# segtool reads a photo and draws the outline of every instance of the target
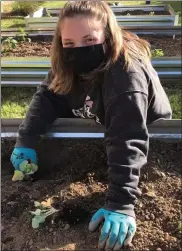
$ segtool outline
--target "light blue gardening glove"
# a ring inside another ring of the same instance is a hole
[[[98,248],[100,249],[104,249],[106,250],[111,249],[115,251],[120,250],[123,245],[125,246],[129,245],[132,241],[132,239],[136,231],[136,222],[134,218],[130,216],[120,213],[108,210],[101,208],[94,214],[89,224],[89,230],[94,232],[99,225],[104,219],[104,224],[101,230],[101,234],[99,240]]]
[[[13,178],[12,179],[13,181],[22,180],[23,180],[24,176],[32,174],[38,170],[37,161],[37,155],[34,149],[28,148],[19,147],[15,147],[13,151],[10,159],[15,169]]]

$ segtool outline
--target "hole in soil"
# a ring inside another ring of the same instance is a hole
[[[67,202],[65,202],[61,203],[60,199],[56,197],[53,197],[51,202],[51,206],[55,208],[61,210],[56,214],[54,215],[53,219],[55,223],[59,222],[59,220],[62,220],[66,222],[70,225],[73,225],[84,222],[91,216],[91,213],[82,205],[81,205],[81,201],[79,202],[74,200]],[[80,203],[80,204],[76,204],[76,203]]]

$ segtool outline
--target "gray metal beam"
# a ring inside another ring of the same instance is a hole
[[[31,87],[39,85],[43,81],[47,74],[51,66],[50,63],[50,58],[45,59],[45,58],[39,61],[31,61],[29,60],[25,61],[26,59],[22,61],[11,61],[11,59],[6,60],[6,58],[3,58],[1,64],[1,87],[18,86],[22,86]],[[156,58],[152,59],[152,63],[162,83],[174,83],[181,82],[181,66],[182,62],[180,57],[175,57],[169,58]]]
[[[61,118],[56,120],[53,124],[51,128],[46,134],[41,136],[52,138],[104,138],[105,129],[102,125],[96,124],[94,120],[88,119],[83,119],[77,118],[69,119]],[[177,142],[181,141],[182,137],[181,130],[182,120],[159,120],[152,124],[148,125],[149,135],[151,139],[166,140],[171,140]],[[1,137],[4,138],[13,137],[17,137],[18,126],[22,123],[23,119],[1,119]]]
[[[158,26],[151,27],[153,26],[122,26],[122,29],[127,30],[136,34],[150,35],[167,36],[172,36],[176,35],[177,36],[181,36],[182,34],[181,27],[179,26],[162,26],[158,25]],[[36,28],[30,29],[25,28],[24,30],[27,35],[27,36],[32,37],[45,36],[43,37],[49,36],[53,36],[55,32],[53,28],[43,28],[38,27],[36,30]],[[11,28],[7,29],[1,29],[1,36],[4,37],[13,36],[13,37],[17,36],[21,36],[20,32],[18,32],[18,29],[14,28]]]

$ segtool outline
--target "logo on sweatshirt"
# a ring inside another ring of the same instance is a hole
[[[83,107],[78,109],[72,109],[73,114],[77,117],[85,118],[94,119],[95,119],[96,123],[97,123],[101,124],[98,117],[94,114],[91,111],[91,110],[93,106],[93,102],[89,96],[87,96]]]

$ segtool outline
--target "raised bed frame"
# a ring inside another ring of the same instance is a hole
[[[49,138],[100,138],[100,139],[104,138],[105,129],[104,126],[95,123],[95,121],[91,119],[85,119],[75,118],[71,119],[65,118],[60,118],[55,121],[52,126],[50,130],[43,136]],[[174,119],[172,120],[159,120],[152,124],[148,125],[150,139],[153,139],[168,142],[176,143],[180,143],[182,135],[181,134],[181,119],[176,120]],[[18,136],[17,133],[20,124],[22,123],[23,119],[1,119],[1,138],[14,138]]]
[[[179,15],[177,15],[173,8],[168,4],[166,5],[149,5],[151,6],[145,5],[129,6],[119,7],[121,6],[116,7],[112,7],[114,13],[117,12],[136,10],[156,11],[159,11],[164,10],[169,12],[169,15],[154,15],[152,16],[148,15],[118,16],[116,18],[119,24],[123,26],[173,26],[178,24],[178,21]],[[25,17],[25,19],[26,27],[30,29],[31,28],[55,28],[58,18],[59,17],[43,17],[43,9],[38,13],[42,13],[40,17],[34,17],[34,14],[31,18],[30,16]],[[50,8],[46,10],[49,13],[59,13],[60,9]]]
[[[148,26],[142,26],[144,27],[138,26],[123,26],[122,29],[127,30],[134,33],[138,35],[142,35],[161,36],[180,36],[182,35],[182,31],[180,26],[172,26],[174,27],[168,26],[163,26],[165,27],[158,26],[160,27],[154,26],[156,27]],[[36,28],[38,29],[34,28],[30,29],[26,28],[24,30],[28,37],[32,37],[34,38],[39,37],[42,39],[44,38],[42,37],[53,36],[55,32],[55,28],[51,27],[53,28],[40,28],[42,29]],[[1,36],[4,37],[9,37],[9,36],[13,37],[17,36],[21,36],[21,35],[17,28],[7,28],[5,29],[1,29]]]
[[[23,59],[12,61],[5,59],[7,58],[2,58],[1,65],[1,87],[18,86],[31,87],[35,87],[41,83],[47,75],[48,71],[51,67],[49,58],[41,59],[37,61],[33,60],[20,61]],[[175,84],[181,82],[181,66],[182,62],[180,57],[166,58],[153,58],[152,63],[157,72],[162,83]]]

